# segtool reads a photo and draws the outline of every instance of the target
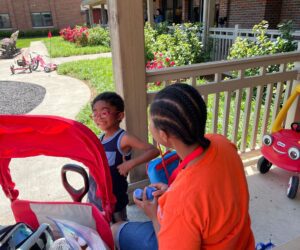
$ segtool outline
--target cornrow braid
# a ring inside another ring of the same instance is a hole
[[[191,145],[197,143],[205,149],[209,146],[210,142],[207,138],[204,137],[207,116],[206,105],[198,91],[190,85],[181,83],[175,83],[158,92],[150,108],[150,114],[155,127],[175,136],[181,140],[187,145]]]

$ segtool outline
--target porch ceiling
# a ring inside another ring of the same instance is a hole
[[[82,5],[86,5],[93,6],[102,4],[106,4],[107,1],[105,0],[82,0]]]

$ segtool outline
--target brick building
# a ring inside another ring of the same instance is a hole
[[[267,20],[269,23],[269,28],[276,29],[279,23],[285,20],[293,20],[295,30],[296,29],[300,29],[300,17],[299,13],[300,9],[300,0],[220,0],[215,3],[220,5],[219,17],[223,18],[226,17],[227,21],[226,27],[233,27],[235,24],[239,24],[241,28],[251,28],[262,20]]]
[[[285,20],[293,20],[295,29],[300,29],[300,0],[210,0],[211,4],[214,9],[211,14],[213,17],[215,25],[218,25],[218,21],[225,18],[225,22],[224,26],[229,27],[234,27],[235,24],[239,24],[241,28],[251,28],[262,20],[267,20],[269,23],[269,28],[276,29],[279,23]],[[154,4],[154,9],[159,8],[161,9],[164,15],[165,19],[171,22],[179,23],[183,21],[202,21],[203,13],[203,4],[205,0],[153,0]]]
[[[81,10],[81,0],[0,0],[0,30],[23,30],[21,31],[54,28],[60,29],[69,26],[73,26],[82,24],[86,22],[86,12]]]

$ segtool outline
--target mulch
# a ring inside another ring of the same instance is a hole
[[[35,108],[42,102],[44,98],[47,90],[43,87],[35,84],[13,81],[0,81],[0,114],[25,114],[31,111]]]

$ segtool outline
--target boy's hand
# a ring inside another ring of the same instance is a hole
[[[131,169],[132,167],[132,165],[130,161],[126,161],[124,162],[117,167],[120,174],[126,177]]]

